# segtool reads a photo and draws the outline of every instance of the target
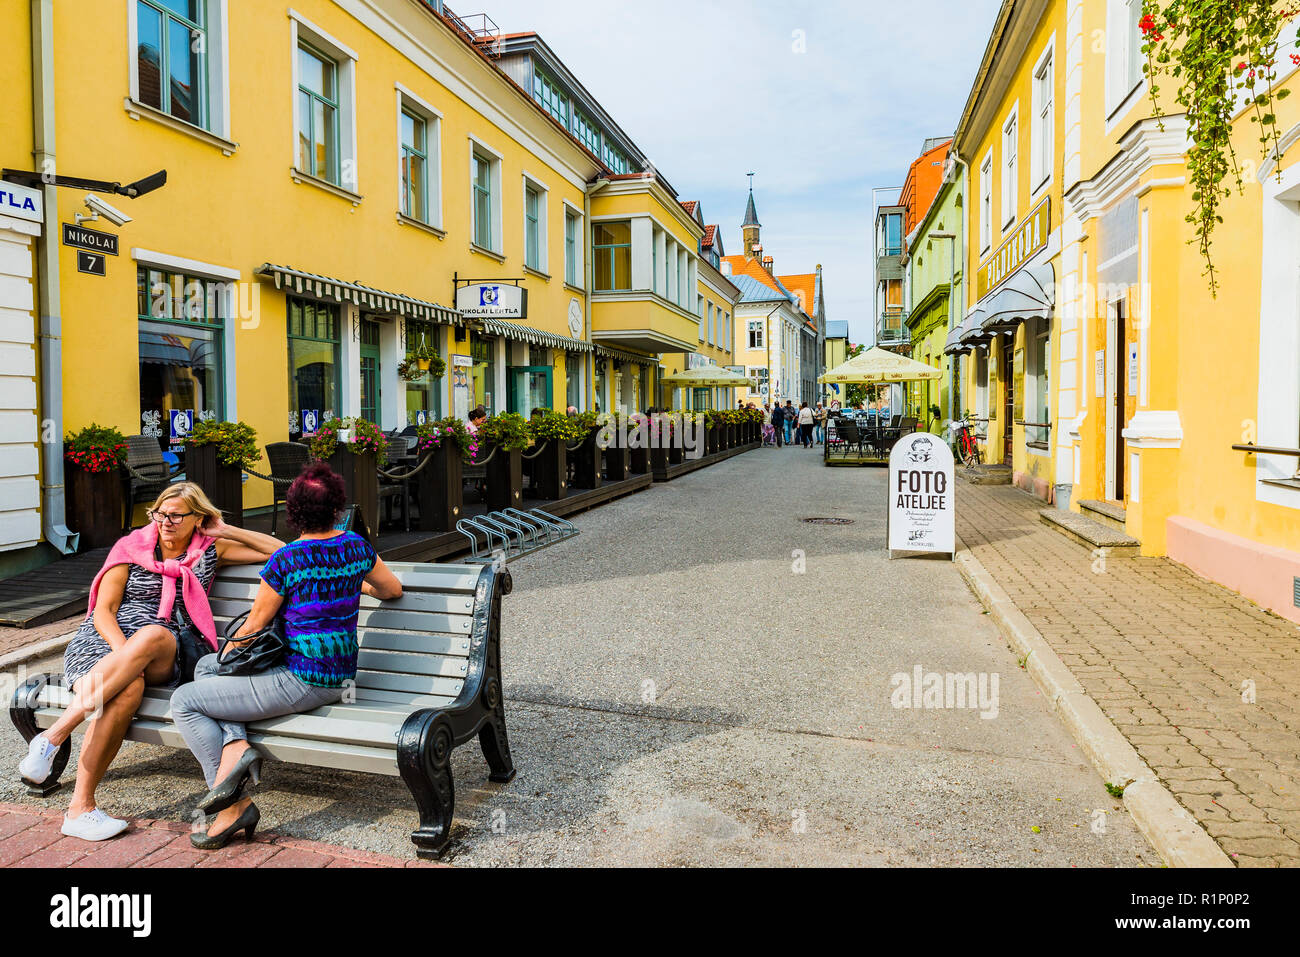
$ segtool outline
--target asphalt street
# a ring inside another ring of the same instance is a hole
[[[1110,796],[949,561],[885,558],[885,473],[879,469],[823,469],[820,452],[791,448],[753,451],[577,517],[581,536],[513,563],[514,593],[505,600],[502,625],[507,717],[518,776],[508,785],[489,784],[483,756],[471,745],[455,752],[457,815],[449,861],[459,865],[942,865],[1151,866],[1160,863],[1119,802]],[[266,830],[408,856],[414,808],[400,779],[271,765],[256,796]],[[100,791],[101,806],[115,815],[186,820],[204,788],[193,757],[170,749],[127,743]],[[973,676],[986,693],[967,700],[926,701],[899,686],[920,672]],[[13,729],[0,735],[0,765],[13,769],[25,748]],[[11,772],[0,781],[0,800],[35,803]],[[844,518],[849,524],[809,524],[805,518]]]

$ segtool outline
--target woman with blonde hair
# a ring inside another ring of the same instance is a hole
[[[80,752],[74,794],[60,830],[66,835],[96,841],[117,836],[128,823],[108,816],[95,805],[95,790],[116,754],[147,686],[174,686],[182,680],[178,651],[186,643],[216,650],[215,626],[207,596],[219,565],[262,563],[284,543],[271,536],[230,526],[197,484],[182,481],[163,490],[148,511],[149,523],[117,541],[91,587],[88,615],[64,651],[64,685],[74,693],[66,711],[50,728],[31,739],[28,756],[18,765],[21,778],[36,785],[49,779],[57,750],[83,721],[91,719]]]

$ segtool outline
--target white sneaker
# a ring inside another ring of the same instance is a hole
[[[43,783],[51,774],[53,761],[58,751],[58,747],[54,745],[42,734],[37,734],[30,742],[28,755],[19,763],[19,774],[26,782],[36,785]]]
[[[128,828],[128,821],[111,817],[97,807],[70,820],[65,814],[61,828],[62,834],[90,841],[102,841],[116,836]]]

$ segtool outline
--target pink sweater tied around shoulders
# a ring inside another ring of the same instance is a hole
[[[162,593],[156,617],[163,621],[172,621],[177,581],[181,581],[183,605],[191,621],[213,650],[217,649],[215,626],[207,594],[193,569],[206,550],[215,540],[198,529],[194,531],[186,552],[180,559],[157,560],[155,551],[159,538],[158,526],[151,522],[118,540],[113,546],[107,559],[92,583],[89,600],[89,614],[93,615],[100,583],[105,574],[116,565],[133,564],[162,576]]]

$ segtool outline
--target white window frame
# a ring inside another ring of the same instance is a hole
[[[711,345],[716,345],[715,306],[712,301],[707,301],[707,331],[708,335],[707,342]]]
[[[1105,108],[1108,121],[1145,85],[1145,75],[1141,67],[1141,39],[1138,24],[1142,7],[1141,0],[1108,0],[1107,11],[1105,82]],[[1137,68],[1135,74],[1129,74],[1129,67],[1135,63]]]
[[[549,233],[548,229],[549,213],[549,187],[527,172],[522,175],[521,196],[522,208],[521,219],[523,231],[521,255],[527,268],[549,275]],[[539,260],[537,265],[528,265],[527,260],[527,193],[530,188],[538,194],[538,248]]]
[[[425,124],[427,220],[415,220],[440,230],[444,228],[442,176],[442,148],[441,139],[443,115],[440,111],[401,83],[395,83],[396,94],[399,154],[400,160],[400,142],[401,118],[404,110],[420,117]],[[401,177],[398,173],[398,210],[402,210]]]
[[[468,164],[470,231],[470,243],[475,248],[482,249],[499,257],[503,257],[503,211],[502,174],[503,154],[472,134],[468,138]],[[492,245],[485,247],[475,242],[478,233],[476,219],[474,195],[474,160],[476,155],[489,164],[489,184],[492,209],[491,235]]]
[[[565,282],[572,287],[585,289],[585,261],[584,257],[585,249],[585,221],[582,209],[566,199],[561,201],[565,217]],[[575,228],[573,280],[569,280],[569,269],[567,239],[567,224],[570,217],[575,221]]]
[[[1020,128],[1018,120],[1018,102],[1011,109],[1001,126],[1000,138],[1001,158],[1001,215],[1003,233],[1016,222],[1018,213],[1019,153]]]
[[[232,138],[229,84],[229,25],[228,0],[205,0],[205,41],[207,45],[206,94],[207,126],[190,123],[142,102],[139,93],[138,50],[138,12],[136,0],[128,0],[128,28],[129,40],[128,55],[130,99],[133,105],[150,111],[149,116],[156,116],[228,140]],[[296,82],[294,87],[296,103]]]
[[[981,197],[979,211],[980,222],[979,226],[981,253],[985,253],[991,248],[992,238],[993,208],[992,204],[993,190],[993,152],[991,147],[986,153],[980,167]],[[883,297],[882,297],[880,314],[883,315]]]
[[[301,121],[298,92],[300,81],[298,62],[299,46],[304,43],[335,60],[338,87],[339,165],[339,182],[327,184],[354,194],[360,194],[357,137],[356,64],[359,58],[356,52],[318,27],[291,8],[288,12],[290,20],[290,46],[292,69],[291,88],[293,116],[291,135],[291,168],[300,176],[314,182],[327,182],[298,167],[298,140]]]
[[[705,298],[701,295],[697,295],[697,309],[699,330],[698,335],[699,342],[703,343],[705,340]]]
[[[1031,116],[1031,202],[1053,178],[1055,163],[1055,130],[1056,100],[1055,96],[1056,66],[1053,35],[1035,64],[1032,75]],[[1047,95],[1044,103],[1044,91]]]

